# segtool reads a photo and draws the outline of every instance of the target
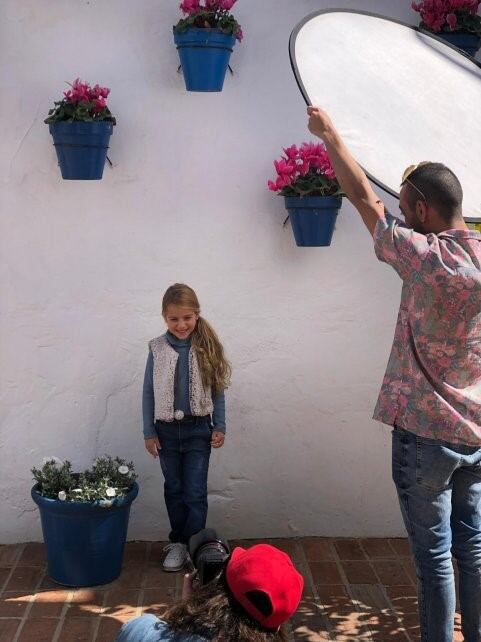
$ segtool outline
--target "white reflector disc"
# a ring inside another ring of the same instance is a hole
[[[393,195],[398,196],[402,173],[407,166],[426,160],[444,163],[456,173],[464,189],[464,214],[467,219],[481,218],[481,66],[471,58],[438,38],[421,32],[416,28],[381,16],[360,12],[334,10],[320,12],[309,16],[294,29],[290,41],[291,62],[301,91],[307,103],[325,107],[356,159],[374,182]]]

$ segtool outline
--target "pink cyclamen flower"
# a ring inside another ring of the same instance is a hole
[[[237,0],[219,0],[219,8],[222,10],[226,11],[230,11],[232,8],[236,1]]]
[[[199,4],[199,0],[183,0],[180,5],[180,8],[182,12],[186,14],[190,14],[194,13],[199,10],[200,6]]]
[[[101,87],[97,84],[96,84],[91,91],[92,97],[95,98],[101,97],[106,99],[110,93],[110,89],[105,87]]]
[[[446,21],[451,29],[452,30],[454,30],[456,28],[457,22],[457,16],[453,13],[447,14]]]
[[[292,183],[292,179],[288,176],[283,175],[285,176],[279,176],[276,180],[276,187],[278,191],[282,190],[285,186],[286,187]]]
[[[239,26],[234,35],[236,39],[240,42],[243,40],[244,35],[241,26],[240,28]]]
[[[102,111],[107,105],[106,106],[106,101],[104,97],[101,96],[95,100],[95,104],[94,107],[95,111]]]
[[[283,150],[288,160],[289,159],[296,160],[298,156],[298,150],[296,145],[293,145],[287,148],[283,148]]]
[[[279,175],[287,175],[289,176],[295,172],[295,168],[291,162],[282,159],[278,161],[274,161],[274,165],[276,170]]]

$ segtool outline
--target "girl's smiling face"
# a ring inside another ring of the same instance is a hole
[[[186,339],[191,335],[195,328],[197,320],[199,315],[192,309],[169,304],[164,317],[168,330],[179,339]]]

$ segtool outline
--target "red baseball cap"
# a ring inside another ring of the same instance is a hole
[[[301,599],[304,583],[302,575],[297,571],[288,555],[275,547],[265,544],[257,544],[246,550],[240,547],[235,547],[227,564],[225,574],[228,587],[236,600],[250,616],[267,629],[276,629],[294,614]]]

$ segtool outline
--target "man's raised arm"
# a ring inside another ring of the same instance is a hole
[[[318,107],[309,106],[307,110],[309,117],[308,127],[310,132],[322,139],[325,144],[333,167],[342,190],[360,214],[369,232],[373,235],[377,221],[384,218],[384,205],[373,190],[365,173],[353,158],[333,124],[327,113]]]

